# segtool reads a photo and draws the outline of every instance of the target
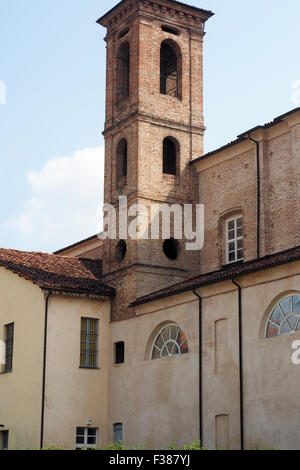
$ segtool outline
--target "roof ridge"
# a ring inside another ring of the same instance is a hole
[[[141,297],[130,304],[130,307],[141,305],[152,301],[161,299],[169,296],[187,292],[200,287],[232,279],[241,276],[253,273],[279,265],[295,261],[300,260],[300,244],[298,246],[278,252],[266,255],[263,257],[236,264],[227,265],[221,269],[199,275],[185,280]]]

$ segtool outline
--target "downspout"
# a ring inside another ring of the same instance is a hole
[[[193,108],[192,87],[192,70],[193,72],[192,65],[192,34],[190,29],[189,32],[189,63],[190,61],[189,68],[189,79],[190,83],[189,83],[190,105],[190,157],[190,161],[192,161],[193,153]],[[183,79],[182,74],[183,76],[182,57],[181,60],[181,81],[183,81]],[[181,86],[182,88],[182,84],[181,82]]]
[[[238,288],[238,308],[239,328],[238,326],[239,334],[239,368],[240,402],[240,440],[241,450],[244,450],[244,399],[243,366],[243,346],[242,323],[242,290],[241,286],[237,283],[235,279],[232,279],[233,284]]]
[[[251,135],[249,132],[248,136],[249,140],[255,143],[256,147],[256,155],[257,177],[257,259],[261,258],[260,257],[260,235],[261,227],[260,229],[261,224],[260,220],[261,216],[261,188],[260,161],[260,146],[258,141],[251,137]]]
[[[47,338],[48,320],[48,316],[49,298],[51,297],[52,293],[53,292],[49,292],[46,296],[45,301],[45,310],[44,333],[44,340],[43,361],[43,365],[42,388],[42,396],[41,417],[41,421],[40,444],[40,449],[44,448],[43,447],[44,439],[44,421],[45,399],[46,377],[46,370],[47,348]]]
[[[202,297],[197,294],[195,290],[193,290],[194,295],[198,298],[199,304],[199,439],[202,445],[204,444],[203,435],[203,362],[202,345],[203,341],[202,332]]]

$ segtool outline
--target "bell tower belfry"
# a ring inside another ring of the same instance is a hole
[[[153,204],[191,204],[197,202],[197,188],[195,176],[189,162],[203,153],[203,137],[205,129],[203,115],[203,41],[205,23],[214,13],[171,0],[123,0],[97,21],[107,29],[107,57],[105,143],[105,203],[114,205],[119,214],[119,196],[127,196],[128,205],[139,204],[149,207]],[[116,287],[118,292],[112,319],[122,319],[130,315],[129,303],[138,297],[183,280],[199,272],[199,251],[184,251],[184,240],[156,240],[146,239],[140,240],[124,239],[120,237],[116,240],[105,240],[103,258],[103,272],[106,282]]]

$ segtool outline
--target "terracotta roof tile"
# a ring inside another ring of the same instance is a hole
[[[83,258],[71,258],[50,254],[38,252],[29,252],[7,249],[0,249],[0,265],[10,271],[32,282],[43,289],[61,291],[67,293],[107,296],[111,296],[115,295],[115,290],[102,282],[102,264],[100,260],[97,261]]]
[[[155,292],[137,299],[136,301],[130,304],[130,307],[141,305],[152,301],[157,300],[174,295],[186,292],[202,287],[223,281],[235,279],[241,276],[257,272],[265,269],[295,261],[300,260],[300,246],[281,252],[266,256],[262,258],[227,266],[220,270],[205,274],[200,275],[169,287]]]

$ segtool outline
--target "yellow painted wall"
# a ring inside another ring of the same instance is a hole
[[[137,309],[137,313],[145,313],[133,319],[111,324],[110,376],[109,385],[109,405],[110,439],[113,438],[113,423],[123,423],[124,446],[132,446],[142,443],[156,449],[165,448],[173,442],[180,446],[199,438],[199,411],[198,402],[199,385],[198,362],[198,301],[191,293],[184,296],[177,296],[175,301],[170,299],[143,306]],[[161,358],[156,360],[150,360],[150,347],[158,326],[162,326],[166,322],[174,322],[180,325],[187,336],[189,344],[189,353],[185,355]],[[113,366],[113,344],[119,341],[125,341],[125,364]],[[180,305],[175,304],[180,300]]]
[[[100,444],[107,441],[108,378],[108,365],[110,321],[110,300],[91,300],[83,298],[57,296],[50,297],[49,306],[46,387],[45,416],[45,437],[44,446],[53,446],[57,445],[71,449],[75,449],[76,443],[76,427],[86,427],[86,421],[91,418],[92,422],[91,427],[99,428],[99,434]],[[99,369],[94,370],[88,369],[80,369],[80,339],[81,317],[95,318],[99,319],[98,358]]]
[[[0,430],[9,430],[9,448],[38,448],[40,436],[42,385],[43,338],[44,320],[44,295],[38,287],[1,267],[0,272],[0,339],[4,339],[4,325],[15,322],[14,337],[13,372],[0,375],[0,423],[6,426]]]

